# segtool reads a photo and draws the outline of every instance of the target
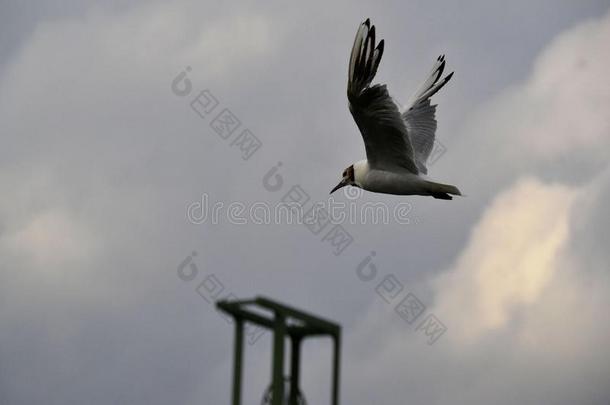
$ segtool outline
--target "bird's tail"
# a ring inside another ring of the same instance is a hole
[[[452,200],[452,196],[450,195],[454,195],[461,196],[462,195],[459,189],[452,185],[443,184],[430,181],[426,181],[427,189],[431,196],[437,199]]]

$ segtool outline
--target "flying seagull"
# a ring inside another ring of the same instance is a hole
[[[331,193],[345,186],[353,186],[374,192],[401,195],[416,195],[431,196],[438,199],[452,200],[452,195],[462,195],[455,186],[434,182],[426,177],[427,172],[426,163],[433,147],[437,123],[435,117],[436,105],[430,105],[430,97],[442,88],[452,77],[453,72],[441,79],[445,64],[444,54],[438,58],[428,77],[416,92],[402,113],[389,94],[385,85],[371,84],[381,60],[384,48],[384,39],[375,44],[375,29],[368,18],[358,29],[350,56],[347,93],[350,111],[363,137],[367,158],[352,165],[343,171],[341,182],[332,189]]]

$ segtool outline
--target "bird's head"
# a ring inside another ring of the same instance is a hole
[[[355,174],[354,165],[351,165],[343,171],[342,176],[342,180],[340,181],[338,185],[333,188],[330,193],[331,194],[337,190],[344,187],[349,185],[359,187],[356,183],[355,180]]]

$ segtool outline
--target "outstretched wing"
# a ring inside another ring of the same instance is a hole
[[[350,57],[347,93],[351,113],[363,137],[368,162],[371,168],[383,170],[407,170],[417,175],[418,170],[413,157],[413,150],[407,134],[407,129],[398,108],[389,95],[385,85],[370,85],[375,75],[383,53],[384,45],[383,39],[375,48],[375,28],[370,23],[368,18],[358,29]]]
[[[402,114],[413,149],[414,161],[419,171],[426,174],[427,170],[426,164],[429,156],[434,146],[437,123],[435,115],[437,105],[431,105],[430,101],[430,97],[440,90],[452,77],[453,72],[446,76],[440,81],[445,65],[444,55],[440,55],[432,69],[428,77],[415,93],[404,112]]]

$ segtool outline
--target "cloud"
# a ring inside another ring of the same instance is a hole
[[[426,345],[424,336],[401,321],[388,305],[374,303],[351,334],[346,356],[345,386],[350,388],[346,398],[351,402],[359,398],[367,402],[390,403],[400,397],[415,403],[461,404],[490,403],[510,405],[516,403],[578,403],[605,404],[610,398],[606,377],[610,372],[610,354],[604,344],[610,337],[610,328],[605,312],[610,304],[610,275],[607,270],[608,251],[592,263],[588,254],[589,241],[602,240],[608,229],[596,221],[610,202],[610,175],[606,172],[585,186],[574,187],[545,182],[535,178],[523,178],[498,194],[472,230],[469,241],[453,265],[441,275],[430,280],[436,302],[428,309],[447,326],[447,330],[433,346]]]
[[[607,67],[610,62],[610,55],[606,52],[599,52],[610,40],[610,12],[600,18],[585,22],[559,36],[542,54],[537,60],[532,75],[523,88],[522,109],[527,111],[524,117],[516,117],[516,131],[519,141],[516,145],[528,154],[545,159],[555,159],[559,157],[570,157],[584,151],[590,159],[604,159],[610,156],[606,152],[610,143],[610,90],[606,83]]]
[[[56,212],[45,212],[29,221],[24,227],[15,234],[7,237],[6,243],[14,250],[25,256],[34,260],[33,265],[39,267],[54,266],[75,260],[81,260],[91,256],[93,252],[92,232],[80,228],[80,224],[69,218],[66,213]]]
[[[17,403],[144,403],[220,403],[229,397],[232,329],[195,290],[204,275],[215,273],[229,292],[242,296],[264,293],[344,323],[344,402],[393,403],[404,397],[416,403],[497,403],[498,392],[506,401],[544,403],[547,390],[556,393],[557,402],[586,403],[586,390],[605,400],[601,376],[607,376],[606,329],[600,325],[608,295],[601,268],[608,261],[603,234],[608,217],[603,209],[610,201],[606,178],[598,175],[604,166],[604,92],[586,92],[602,65],[593,59],[569,92],[567,79],[544,84],[558,66],[591,38],[592,51],[605,45],[597,34],[604,19],[589,22],[587,34],[564,34],[578,39],[570,46],[554,43],[559,55],[549,63],[540,58],[531,78],[511,89],[471,124],[473,132],[460,137],[434,169],[435,175],[448,165],[470,196],[450,204],[411,198],[417,225],[350,228],[356,240],[350,253],[336,258],[318,237],[299,227],[192,226],[184,219],[185,206],[207,192],[216,199],[275,202],[292,184],[300,184],[316,199],[327,196],[329,183],[345,162],[362,156],[363,150],[345,103],[345,65],[355,23],[365,14],[384,14],[375,19],[392,50],[381,70],[396,91],[407,77],[416,83],[440,49],[465,49],[453,59],[461,79],[452,86],[489,85],[502,62],[488,54],[481,70],[471,62],[495,41],[514,32],[512,24],[491,41],[472,26],[479,19],[490,26],[498,21],[495,7],[478,16],[476,3],[466,12],[473,23],[466,25],[444,6],[440,15],[424,2],[407,14],[402,3],[394,5],[326,5],[323,18],[318,3],[303,3],[296,7],[247,3],[213,5],[196,2],[148,3],[113,11],[99,6],[70,18],[54,18],[41,23],[3,65],[0,86],[0,120],[8,136],[1,149],[0,184],[7,198],[0,199],[0,255],[3,259],[0,301],[0,402]],[[425,305],[452,327],[431,347],[374,294],[374,285],[361,282],[352,269],[373,249],[380,273],[392,273],[430,293]],[[261,153],[246,163],[190,109],[188,97],[179,98],[170,91],[171,80],[188,65],[194,90],[208,88],[264,141]],[[303,375],[309,400],[327,400],[328,353],[310,345]],[[268,381],[269,339],[248,349],[245,399],[258,398]],[[600,109],[573,110],[587,116],[584,140],[562,130],[561,118],[580,125],[556,99],[590,96],[601,97]],[[450,112],[470,111],[469,101],[482,97],[471,89],[454,105],[442,103],[439,131],[450,131]],[[272,195],[261,186],[261,176],[281,159],[286,189]],[[200,277],[188,284],[176,277],[176,266],[195,249]],[[502,43],[502,57],[525,56],[522,44]],[[557,26],[531,18],[530,32],[554,32]],[[526,141],[538,132],[553,129],[558,126],[558,139],[541,134],[535,146]],[[363,198],[387,202],[393,197],[370,194]],[[394,14],[407,16],[410,24],[395,24]],[[515,71],[505,68],[503,80],[513,79]],[[497,263],[504,274],[495,273],[490,263]],[[570,172],[579,181],[565,181]]]
[[[455,321],[453,337],[463,344],[477,342],[479,338],[495,331],[513,327],[511,321],[523,311],[537,304],[548,288],[559,278],[566,278],[561,272],[567,265],[582,272],[582,277],[589,277],[592,270],[591,256],[579,253],[583,246],[595,245],[603,228],[599,222],[585,219],[600,215],[607,187],[610,143],[610,93],[604,79],[604,66],[610,62],[607,52],[602,51],[610,39],[610,12],[601,17],[584,22],[560,34],[538,57],[530,77],[498,98],[471,124],[473,145],[481,141],[487,146],[491,137],[501,158],[482,177],[488,189],[497,191],[497,185],[508,183],[503,190],[495,195],[470,233],[469,241],[451,267],[434,282],[437,298],[436,309]],[[610,260],[609,255],[597,251],[605,257],[597,262]],[[575,289],[579,278],[573,275]],[[578,177],[570,176],[569,172],[578,173]]]
[[[436,309],[446,319],[459,319],[457,323],[451,324],[452,338],[473,339],[493,329],[505,326],[511,317],[511,310],[518,305],[534,303],[554,275],[559,252],[564,247],[568,237],[569,212],[576,192],[562,185],[545,185],[534,179],[523,179],[508,190],[498,194],[472,231],[470,240],[453,267],[438,281],[437,292],[439,299]],[[461,317],[464,313],[471,314],[465,319]]]
[[[587,20],[559,34],[535,59],[532,70],[526,79],[505,89],[502,93],[482,106],[466,123],[459,137],[439,163],[439,167],[459,165],[469,176],[465,176],[463,188],[468,195],[471,188],[491,199],[499,186],[506,187],[518,178],[533,175],[565,183],[585,183],[605,169],[610,154],[610,99],[605,70],[610,60],[608,53],[602,51],[610,39],[610,13],[606,12],[603,16]],[[462,161],[460,157],[475,153],[478,158]]]
[[[397,398],[404,398],[415,403],[461,404],[480,403],[511,404],[518,403],[579,403],[606,404],[610,396],[604,376],[610,375],[610,353],[603,343],[610,338],[610,326],[604,313],[610,304],[610,275],[607,270],[610,254],[602,245],[608,230],[606,208],[610,201],[610,167],[608,162],[610,99],[604,67],[609,61],[605,49],[610,38],[610,13],[600,18],[585,22],[561,34],[540,55],[529,78],[502,94],[473,118],[461,140],[464,148],[478,149],[477,158],[466,164],[466,172],[472,174],[470,193],[486,191],[490,199],[469,231],[465,245],[443,272],[428,279],[429,288],[433,291],[434,304],[428,309],[445,323],[448,330],[434,346],[429,348],[388,310],[373,303],[356,332],[357,345],[348,356],[356,360],[346,377],[350,387],[388,387],[369,394],[365,388],[352,391],[349,398],[390,403]],[[458,164],[453,156],[464,152],[452,148],[445,164]]]

